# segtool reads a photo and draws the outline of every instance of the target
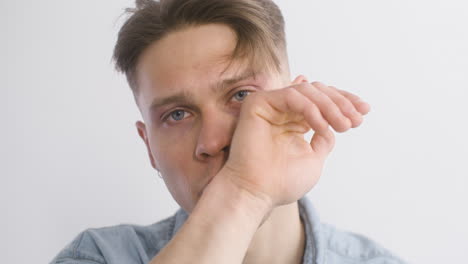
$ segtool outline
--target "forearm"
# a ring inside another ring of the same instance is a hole
[[[263,219],[268,213],[270,209],[266,202],[256,198],[232,184],[222,175],[217,175],[205,190],[193,211],[185,223],[165,248],[152,260],[150,264],[183,263],[241,263],[245,255],[251,240]]]

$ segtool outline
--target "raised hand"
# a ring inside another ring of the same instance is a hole
[[[299,199],[315,185],[320,177],[325,159],[332,150],[335,143],[334,134],[330,126],[337,132],[343,132],[358,126],[362,123],[362,115],[369,113],[369,105],[361,100],[355,95],[318,82],[310,83],[306,82],[303,77],[298,77],[291,86],[277,90],[259,92],[249,95],[243,103],[238,124],[231,143],[230,155],[223,169],[229,177],[229,181],[269,204],[272,208],[293,202]],[[315,131],[310,143],[304,140],[304,136],[310,129]]]

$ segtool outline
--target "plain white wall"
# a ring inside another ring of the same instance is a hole
[[[345,229],[365,234],[412,263],[460,263],[468,258],[468,192],[468,171],[466,167],[468,155],[468,106],[468,11],[466,2],[453,0],[335,1],[283,1],[277,1],[285,14],[292,72],[356,93],[371,104],[372,110],[360,127],[343,134],[337,134],[337,144],[327,163],[321,180],[310,194],[324,221]],[[124,77],[113,71],[111,55],[117,32],[124,19],[117,20],[125,7],[133,6],[133,0],[98,1],[30,0],[26,1],[1,1],[0,29],[1,125],[0,136],[1,174],[0,201],[2,234],[0,238],[0,249],[3,263],[47,263],[81,231],[89,227],[98,227],[127,223],[147,225],[170,215],[178,208],[162,182],[151,168],[144,145],[137,135],[134,124],[140,117]]]

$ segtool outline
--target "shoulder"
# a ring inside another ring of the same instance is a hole
[[[113,263],[145,263],[156,254],[169,242],[173,235],[176,223],[176,215],[178,214],[148,226],[133,225],[127,224],[97,228],[89,228],[79,233],[69,244],[65,246],[49,264],[60,263],[92,263],[96,264]]]
[[[306,263],[329,264],[347,263],[348,264],[403,264],[406,263],[376,242],[369,238],[360,234],[339,229],[332,225],[322,222],[319,217],[317,211],[308,197],[303,197],[299,202],[299,211],[305,225],[307,237]]]
[[[357,263],[380,264],[404,264],[405,262],[375,241],[365,236],[360,234],[339,229],[332,225],[324,223],[321,223],[321,232],[323,233],[324,243],[324,256],[326,260],[325,263]]]

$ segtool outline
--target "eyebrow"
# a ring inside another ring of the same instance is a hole
[[[212,87],[213,92],[221,91],[232,85],[233,85],[241,81],[256,77],[256,72],[253,71],[249,69],[247,69],[239,74],[229,78],[223,80]]]
[[[192,98],[194,97],[192,91],[183,91],[176,94],[167,97],[161,98],[157,98],[153,100],[148,111],[152,112],[161,107],[169,104],[176,103],[188,105],[194,105]],[[255,78],[256,74],[253,70],[246,70],[235,76],[225,79],[220,82],[216,83],[211,89],[215,92],[221,91],[232,85],[244,80],[252,78]]]
[[[191,98],[193,98],[193,93],[189,92],[184,91],[186,92],[181,92],[167,97],[154,99],[150,106],[150,112],[152,112],[165,105],[168,105],[174,103],[179,103],[187,105],[194,105],[194,104]]]

